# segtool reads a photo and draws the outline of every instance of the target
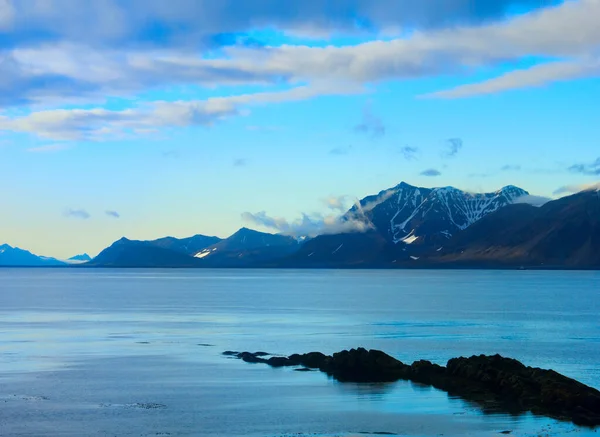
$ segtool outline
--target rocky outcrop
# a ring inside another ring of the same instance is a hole
[[[483,406],[494,404],[496,408],[512,413],[530,411],[536,414],[573,422],[578,425],[594,427],[600,426],[600,391],[551,370],[528,367],[516,360],[499,356],[473,356],[469,358],[452,358],[445,367],[422,360],[408,365],[380,351],[360,348],[336,353],[330,356],[317,352],[285,356],[273,356],[263,352],[257,353],[228,351],[224,353],[250,363],[262,363],[275,367],[301,367],[305,369],[317,369],[342,382],[368,383],[407,380],[432,386],[464,399],[478,403]]]

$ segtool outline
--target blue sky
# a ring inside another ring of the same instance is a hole
[[[169,235],[182,237],[200,233],[225,237],[246,224],[244,213],[263,213],[278,222],[326,221],[360,198],[404,182],[422,186],[452,186],[471,191],[493,191],[512,183],[540,196],[557,197],[597,184],[600,179],[600,26],[600,0],[447,0],[440,5],[439,0],[307,0],[301,1],[107,0],[92,2],[73,0],[0,0],[0,205],[0,241],[44,255],[66,257],[82,252],[96,253],[121,236],[143,240]]]

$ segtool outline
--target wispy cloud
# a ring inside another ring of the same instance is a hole
[[[340,213],[344,213],[348,210],[352,203],[351,198],[345,195],[339,196],[330,196],[322,200],[322,201],[326,207],[332,210]]]
[[[222,120],[241,114],[247,106],[305,100],[324,93],[343,94],[362,92],[357,88],[328,86],[326,91],[318,87],[302,86],[282,91],[247,94],[224,97],[217,97],[199,101],[178,101],[174,102],[158,101],[134,108],[121,110],[110,110],[101,108],[89,109],[61,109],[41,111],[19,117],[12,118],[0,116],[0,130],[33,133],[41,137],[66,141],[73,140],[99,141],[137,132],[149,128],[199,126],[209,127]]]
[[[328,154],[341,156],[342,155],[347,155],[352,151],[352,147],[353,146],[349,145],[348,146],[336,147],[330,150]]]
[[[596,183],[582,184],[577,184],[562,186],[556,189],[553,193],[555,195],[566,195],[578,193],[583,191],[600,190],[600,182],[594,182]]]
[[[266,212],[252,213],[246,212],[242,214],[243,220],[252,224],[274,230],[281,233],[297,237],[304,236],[314,237],[318,235],[345,233],[359,233],[371,231],[375,227],[368,217],[368,213],[394,195],[394,191],[390,190],[362,201],[355,199],[353,207],[348,211],[348,204],[352,199],[347,196],[330,196],[322,201],[335,214],[302,213],[300,218],[290,221],[281,217],[270,216]]]
[[[595,176],[600,175],[600,157],[593,162],[585,164],[575,164],[569,167],[569,171],[575,173],[579,173],[587,175],[591,175]]]
[[[242,219],[251,224],[267,228],[287,235],[291,235],[297,237],[303,236],[314,237],[319,235],[345,233],[365,232],[372,229],[373,225],[369,221],[354,219],[344,219],[339,216],[330,215],[326,216],[319,214],[302,214],[301,218],[291,221],[281,217],[270,216],[265,211],[255,213],[246,212],[242,214]]]
[[[400,152],[404,157],[407,161],[415,160],[419,149],[415,147],[405,146],[400,149]]]
[[[445,149],[442,156],[449,158],[455,157],[460,151],[463,147],[463,140],[460,138],[451,138],[446,140]]]
[[[50,145],[45,145],[31,148],[27,149],[27,152],[34,153],[52,153],[66,150],[70,148],[70,146],[66,144],[48,144]]]
[[[430,177],[436,177],[441,176],[442,173],[439,170],[435,169],[426,169],[420,173],[420,175]]]
[[[530,195],[526,195],[516,198],[512,203],[521,204],[529,204],[533,206],[540,207],[553,200],[553,199],[544,196]]]
[[[507,73],[499,77],[478,83],[459,86],[450,90],[442,91],[429,94],[423,97],[449,99],[470,97],[480,95],[490,94],[517,89],[543,86],[555,82],[569,80],[596,75],[600,74],[600,60],[583,60],[554,62],[546,64],[537,65],[524,70],[519,70]]]
[[[386,131],[386,128],[381,118],[372,112],[371,104],[367,104],[363,109],[362,120],[354,128],[355,132],[367,134],[373,138],[379,138],[385,135]]]
[[[161,153],[162,157],[165,158],[170,158],[175,159],[180,157],[180,155],[179,151],[173,149],[171,150],[166,150]]]
[[[115,219],[119,219],[121,216],[117,211],[111,210],[107,210],[106,212],[105,210],[105,215],[107,215],[107,216]]]
[[[74,218],[86,220],[90,218],[91,216],[86,210],[82,209],[73,209],[69,208],[64,211],[64,216],[70,218]]]
[[[511,171],[521,171],[522,167],[519,165],[503,165],[500,170],[504,172]]]
[[[247,165],[248,163],[247,159],[243,158],[237,158],[233,160],[233,166],[236,167],[243,167]]]

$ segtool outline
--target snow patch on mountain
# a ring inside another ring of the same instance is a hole
[[[352,208],[347,214],[348,217],[356,217],[363,213],[365,220],[373,224],[380,233],[396,244],[401,243],[418,245],[445,241],[453,235],[467,228],[487,215],[522,198],[531,197],[528,192],[517,187],[510,185],[491,193],[469,193],[453,187],[427,188],[417,187],[403,183],[379,194],[380,199],[383,193],[385,198],[365,214],[360,206]],[[370,205],[376,196],[364,198],[360,203],[361,206]]]

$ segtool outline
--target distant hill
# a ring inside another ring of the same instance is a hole
[[[483,219],[451,240],[447,246],[436,256],[432,257],[431,262],[449,263],[453,264],[539,267],[554,268],[600,268],[600,193],[596,191],[587,191],[550,202],[539,208],[527,205],[515,205],[509,206]]]
[[[25,250],[7,245],[8,244],[0,245],[0,266],[27,267],[38,267],[61,266],[66,264],[53,258],[39,256]]]
[[[67,260],[67,263],[76,264],[80,264],[88,262],[92,260],[92,258],[86,253],[78,255],[72,257]]]
[[[293,237],[276,234],[272,234],[260,232],[246,228],[242,228],[231,236],[195,254],[196,258],[201,261],[201,265],[207,267],[241,267],[262,266],[269,263],[283,258],[297,251],[300,247],[300,243]]]
[[[114,243],[109,247],[105,249],[87,265],[99,267],[193,267],[198,266],[197,260],[190,256],[174,250],[160,247],[146,241],[139,241],[122,238]]]
[[[178,240],[171,237],[150,241],[136,241],[123,238],[104,250],[87,265],[93,266],[110,267],[251,267],[261,265],[267,262],[285,257],[299,248],[299,244],[293,237],[264,233],[243,228],[230,237],[223,240],[213,237],[196,236],[191,238]],[[201,248],[205,244],[211,241],[217,242],[209,246]]]
[[[159,247],[176,251],[184,254],[193,256],[205,248],[213,245],[219,243],[222,239],[212,236],[197,235],[187,238],[179,239],[172,237],[167,237],[155,240],[148,241],[148,243]]]

